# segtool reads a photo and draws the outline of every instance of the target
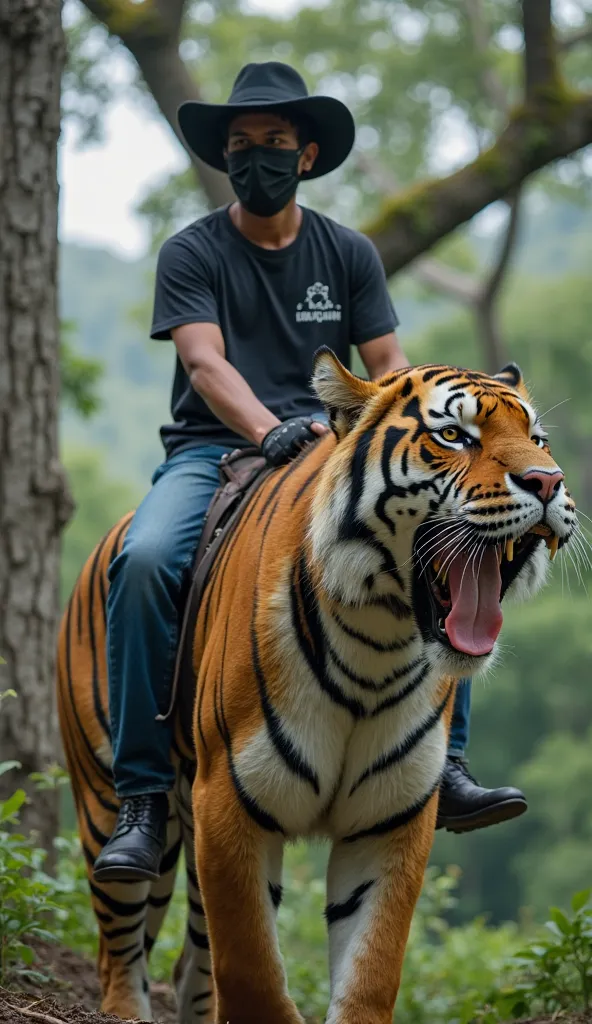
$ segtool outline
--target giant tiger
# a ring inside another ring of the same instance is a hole
[[[180,720],[174,750],[178,785],[171,796],[168,843],[158,883],[90,885],[100,933],[99,967],[105,1012],[150,1020],[148,960],[170,897],[181,844],[187,859],[188,925],[175,979],[181,1024],[296,1024],[303,1021],[288,993],[275,928],[285,843],[297,837],[327,836],[332,845],[327,881],[331,995],[326,1024],[388,1024],[392,1019],[409,927],[432,843],[455,679],[483,670],[493,659],[502,619],[500,601],[507,592],[530,597],[544,580],[548,561],[576,530],[575,508],[514,364],[495,377],[436,364],[399,371],[373,383],[346,371],[328,349],[316,357],[313,384],[331,417],[332,432],[262,484],[215,562],[199,612],[194,641],[196,692],[190,742]],[[129,515],[102,540],[83,570],[63,619],[59,645],[59,712],[88,871],[111,831],[118,806],[112,787],[105,654],[105,607],[108,566],[123,542]]]

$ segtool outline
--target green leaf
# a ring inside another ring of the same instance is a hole
[[[11,770],[21,768],[21,763],[15,760],[11,761],[0,762],[0,776]]]
[[[25,791],[21,789],[19,789],[6,801],[0,805],[0,821],[6,821],[18,812],[27,799]]]
[[[29,946],[23,943],[18,943],[13,946],[15,956],[16,956],[29,967],[34,962],[35,958],[34,950]]]
[[[37,937],[42,939],[50,943],[56,943],[56,936],[54,933],[50,932],[43,928],[35,926],[31,930],[33,934]]]
[[[583,909],[589,901],[592,895],[592,887],[577,893],[572,897],[571,906],[574,913],[577,913]]]
[[[14,973],[21,977],[27,978],[39,984],[48,984],[52,979],[50,975],[46,975],[38,971],[22,968],[20,969],[15,969]]]
[[[545,926],[556,938],[563,939],[563,934],[561,930],[554,921],[545,921]]]
[[[82,418],[89,419],[100,407],[99,385],[103,372],[103,363],[79,354],[69,340],[63,337],[60,344],[60,364],[63,398]]]
[[[546,955],[549,947],[545,945],[537,944],[520,950],[513,954],[512,960],[520,960],[535,961]]]
[[[559,908],[555,907],[551,907],[549,912],[553,921],[564,935],[570,935],[572,932],[572,926],[569,920]]]

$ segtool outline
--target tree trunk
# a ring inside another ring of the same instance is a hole
[[[0,713],[0,760],[20,760],[22,768],[2,776],[2,796],[20,785],[29,790],[28,773],[45,769],[57,756],[57,727],[54,700],[54,677],[60,545],[60,533],[71,512],[71,500],[59,462],[58,435],[57,189],[57,146],[60,127],[60,84],[65,52],[61,21],[61,0],[0,0],[0,654],[6,662],[0,666],[0,690],[14,688],[18,699],[4,701]],[[57,797],[51,791],[40,794],[22,813],[24,827],[38,829],[42,844],[48,844],[57,828]]]
[[[500,371],[509,361],[506,352],[498,319],[499,315],[498,304],[493,296],[490,302],[475,303],[473,308],[476,320],[478,337],[484,362],[480,368],[492,375]]]

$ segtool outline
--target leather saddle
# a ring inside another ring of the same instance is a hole
[[[253,447],[236,450],[223,456],[219,468],[220,482],[208,509],[192,572],[190,587],[185,605],[180,634],[169,706],[165,714],[159,714],[156,720],[163,721],[169,718],[180,700],[189,713],[188,722],[190,726],[195,686],[195,674],[193,668],[193,641],[200,602],[217,555],[254,494],[272,471],[258,449]]]

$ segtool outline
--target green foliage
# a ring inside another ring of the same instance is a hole
[[[76,511],[64,534],[61,568],[61,591],[63,603],[67,600],[82,566],[99,540],[121,516],[135,507],[138,501],[138,492],[127,484],[109,479],[104,469],[104,459],[101,452],[76,448],[66,448],[63,457],[76,505]]]
[[[0,803],[0,985],[5,985],[14,976],[30,975],[39,978],[39,972],[33,971],[34,952],[25,939],[32,936],[49,939],[53,937],[46,927],[57,907],[54,901],[55,889],[49,877],[43,874],[42,867],[46,852],[35,847],[33,839],[2,826],[15,824],[18,818],[18,812],[27,797],[23,790],[17,790],[8,800]]]
[[[34,952],[26,940],[32,936],[51,938],[45,927],[56,907],[53,898],[55,890],[51,880],[43,874],[42,867],[46,852],[35,847],[34,839],[23,835],[17,831],[20,810],[27,799],[25,790],[18,788],[5,800],[0,802],[0,986],[5,986],[13,977],[27,975],[39,978],[39,973],[32,970]],[[0,762],[0,776],[22,766],[16,761]],[[8,696],[15,696],[14,691],[4,691],[0,696],[0,702]]]
[[[449,869],[443,873],[429,869],[408,942],[397,1009],[397,1022],[408,1024],[493,1024],[525,1014],[589,1007],[592,996],[592,911],[587,907],[590,890],[573,896],[571,918],[552,907],[546,938],[538,935],[527,944],[515,923],[493,929],[481,918],[461,926],[451,926],[448,917],[455,904],[459,870]],[[0,943],[4,937],[4,978],[32,971],[33,954],[26,937],[34,934],[66,945],[93,959],[97,952],[97,928],[91,905],[84,856],[77,834],[57,838],[57,876],[50,880],[43,872],[43,853],[34,848],[30,839],[0,831]],[[326,846],[311,847],[301,843],[286,849],[284,877],[284,899],[278,915],[278,928],[291,992],[306,1017],[321,1020],[329,1002],[326,926],[324,920]],[[181,863],[171,904],[151,958],[150,973],[155,981],[169,981],[183,941],[186,918],[185,874]],[[0,817],[16,819],[25,794],[18,794],[0,808]],[[7,893],[11,901],[7,912]]]
[[[141,262],[127,262],[100,250],[86,249],[80,246],[66,245],[61,248],[62,283],[61,292],[62,317],[77,324],[76,348],[85,359],[100,360],[105,371],[97,389],[102,408],[89,420],[84,420],[69,407],[63,409],[61,428],[62,442],[65,449],[101,448],[105,478],[128,481],[139,492],[148,488],[150,476],[163,455],[158,432],[160,424],[169,420],[169,401],[174,362],[173,343],[155,343],[148,340],[149,314],[140,326],[129,310],[151,296],[154,267],[150,266],[151,278],[147,279],[148,264]]]
[[[324,908],[326,903],[324,878],[319,875],[315,869],[314,858],[310,856],[311,848],[303,843],[286,848],[284,871],[284,896],[278,914],[278,929],[281,948],[285,960],[289,989],[297,1004],[307,1016],[318,1016],[322,1019],[329,1003],[328,954]],[[316,852],[326,859],[327,848],[316,847]]]
[[[150,225],[153,249],[158,248],[171,233],[171,226],[187,224],[208,212],[208,206],[196,190],[196,177],[193,169],[190,165],[185,170],[166,179],[159,188],[151,190],[138,204],[137,211]]]
[[[455,894],[459,879],[458,869],[449,869],[442,874],[432,867],[427,874],[422,894],[413,922],[404,964],[401,988],[397,1006],[397,1020],[404,1024],[469,1024],[484,1001],[484,995],[497,985],[507,958],[519,942],[518,930],[515,924],[506,924],[494,929],[488,926],[484,918],[480,917],[461,926],[451,927],[448,918],[457,901]]]
[[[66,322],[62,327],[62,338],[60,344],[60,368],[61,392],[64,403],[79,415],[86,419],[92,416],[100,407],[101,403],[98,395],[97,386],[103,374],[103,366],[98,360],[85,357],[76,352],[69,337],[74,328],[71,323]]]
[[[559,1014],[563,1011],[589,1010],[592,1006],[592,910],[589,905],[592,889],[577,892],[571,899],[571,915],[565,915],[557,906],[550,909],[551,920],[546,923],[546,936],[539,936],[523,948],[516,951],[508,966],[510,980],[491,996],[490,1005],[478,1019],[487,1023],[517,1018],[536,1013]]]
[[[95,23],[94,19],[80,6],[75,19],[69,19],[67,60],[62,83],[62,112],[66,119],[76,127],[80,144],[103,141],[104,135],[104,115],[108,105],[118,96],[119,88],[109,72],[109,57],[117,48],[116,39],[110,39],[108,33]]]
[[[442,873],[429,869],[416,911],[407,948],[397,1009],[397,1021],[403,1024],[468,1024],[501,977],[504,964],[511,952],[519,946],[520,939],[516,925],[507,925],[496,929],[488,928],[484,920],[479,919],[461,927],[451,927],[446,918],[456,901],[454,893],[458,883],[458,873],[454,868]],[[326,926],[324,921],[325,883],[319,872],[326,859],[326,848],[317,848],[302,843],[286,848],[284,875],[284,897],[278,916],[280,943],[285,959],[289,988],[302,1012],[313,1019],[323,1019],[329,1000]]]
[[[533,804],[533,816],[530,823],[531,830],[545,839],[541,844],[529,843],[515,858],[516,869],[522,881],[525,902],[532,906],[540,905],[542,894],[548,894],[562,904],[567,902],[574,886],[587,886],[591,882],[590,851],[592,844],[592,810],[590,799],[592,788],[592,767],[590,755],[592,732],[592,725],[582,734],[566,731],[556,731],[540,740],[527,763],[521,767],[517,780],[529,794]]]
[[[84,855],[78,835],[73,832],[54,839],[57,856],[55,885],[58,905],[53,918],[52,929],[56,941],[73,949],[80,954],[94,959],[97,953],[98,941],[96,921],[92,908]]]
[[[42,772],[33,772],[29,774],[29,778],[34,784],[35,788],[38,792],[53,791],[69,785],[69,774],[58,764],[51,764]]]
[[[445,918],[455,901],[453,894],[459,877],[454,869],[442,874],[432,869],[428,872],[408,945],[398,1006],[398,1019],[403,1024],[466,1024],[496,986],[506,959],[521,942],[515,925],[495,929],[487,928],[482,919],[456,929],[449,926]],[[324,918],[326,846],[300,843],[286,848],[284,871],[284,898],[278,914],[278,930],[291,993],[305,1016],[322,1019],[329,1001],[327,929]],[[58,839],[57,889],[60,907],[52,928],[61,942],[89,956],[96,955],[96,926],[91,908],[83,856],[76,834]],[[150,973],[155,981],[169,981],[183,941],[186,917],[186,896],[184,870],[181,860],[174,892],[159,938],[151,954]]]

